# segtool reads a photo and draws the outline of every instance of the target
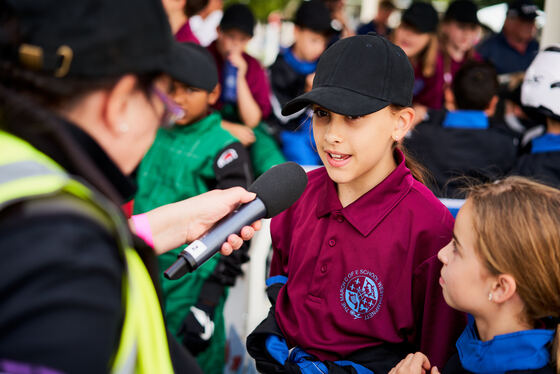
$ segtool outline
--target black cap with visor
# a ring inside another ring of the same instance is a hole
[[[412,93],[414,81],[414,75],[412,67],[404,51],[381,36],[374,33],[350,37],[338,41],[325,51],[318,61],[316,73],[311,91],[301,95],[287,103],[282,110],[282,115],[290,115],[311,104],[316,104],[336,113],[351,116],[360,116],[375,112],[391,104],[402,106],[410,106],[412,102]]]

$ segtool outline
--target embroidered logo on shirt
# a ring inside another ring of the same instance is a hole
[[[382,284],[374,273],[365,269],[351,271],[343,280],[340,290],[340,301],[344,310],[356,319],[362,319],[367,320],[373,317],[379,311],[382,302],[384,289]]]
[[[220,156],[217,161],[217,165],[220,169],[224,167],[232,162],[238,158],[238,154],[235,149],[230,148],[223,152]]]

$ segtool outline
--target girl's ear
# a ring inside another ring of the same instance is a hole
[[[494,284],[491,291],[491,300],[496,303],[499,304],[503,303],[511,299],[515,295],[516,291],[516,282],[512,275],[506,274],[498,275]]]
[[[392,135],[393,139],[403,139],[410,129],[411,129],[415,115],[414,109],[410,107],[407,107],[400,110],[395,114],[397,118],[396,117],[397,122],[393,130],[393,134]]]

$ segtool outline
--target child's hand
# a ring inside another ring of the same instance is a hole
[[[389,374],[422,374],[424,373],[439,374],[439,370],[434,366],[432,367],[427,356],[420,352],[417,352],[413,354],[409,354],[390,371]]]
[[[255,142],[256,138],[252,129],[247,126],[240,124],[222,120],[222,127],[229,132],[236,138],[245,146],[249,146]]]
[[[228,59],[234,67],[235,66],[238,70],[238,78],[241,77],[245,77],[248,67],[246,60],[243,57],[241,53],[231,53],[228,57]]]

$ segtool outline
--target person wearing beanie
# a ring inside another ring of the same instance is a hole
[[[310,128],[311,122],[311,115],[306,111],[289,116],[283,116],[281,112],[283,107],[287,102],[310,89],[318,60],[326,47],[331,34],[335,33],[331,26],[330,13],[322,1],[318,0],[304,1],[297,11],[294,21],[294,43],[289,48],[282,48],[276,60],[269,69],[269,74],[271,81],[272,95],[271,99],[273,112],[268,121],[278,133],[283,152],[287,159],[303,165],[316,165],[321,162],[314,147]]]
[[[439,20],[438,15],[435,9],[431,4],[422,2],[415,2],[403,12],[400,24],[394,32],[392,38],[393,42],[405,51],[414,69],[415,81],[413,93],[416,116],[415,122],[422,120],[428,108],[440,109],[443,104],[443,95],[437,77],[442,74],[438,69],[437,63],[438,43],[437,31]]]
[[[558,69],[560,62],[560,45],[553,45],[538,54],[527,70],[521,89],[521,101],[524,106],[532,110],[532,114],[545,122],[546,128],[545,132],[533,137],[524,148],[513,171],[513,174],[530,177],[554,187],[560,188],[560,75]]]
[[[513,0],[508,2],[508,9],[505,21],[501,33],[491,36],[476,47],[482,58],[494,64],[499,75],[506,74],[511,74],[525,71],[535,57],[539,50],[539,44],[535,37],[536,31],[535,20],[538,15],[539,10],[533,0]]]

